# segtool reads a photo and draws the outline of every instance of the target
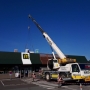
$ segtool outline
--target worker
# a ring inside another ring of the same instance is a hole
[[[61,76],[60,77],[60,73],[59,72],[57,80],[58,82],[58,88],[61,87],[63,80]]]
[[[10,79],[12,79],[12,71],[9,71]]]
[[[33,80],[31,81],[34,81],[36,76],[34,70],[32,74],[32,78]]]
[[[40,68],[39,73],[39,81],[41,78],[42,74],[42,70]]]

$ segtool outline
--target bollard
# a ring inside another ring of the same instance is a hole
[[[38,75],[38,80],[41,80],[42,76],[42,71],[40,69]]]
[[[80,82],[80,90],[82,90],[82,84]]]
[[[28,71],[28,79],[30,77],[29,75],[30,73],[28,69]]]
[[[20,71],[20,80],[21,78],[21,69]]]
[[[12,75],[10,74],[9,73],[10,79],[11,80],[12,79]]]
[[[25,77],[25,69],[24,71],[24,79]]]
[[[12,78],[12,71],[9,71],[10,81]]]
[[[32,73],[29,72],[29,78],[33,77],[32,76]]]
[[[33,81],[35,81],[36,75],[34,71],[33,70],[32,77]]]

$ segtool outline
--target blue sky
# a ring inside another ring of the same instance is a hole
[[[89,61],[90,57],[90,0],[0,0],[0,51],[12,51],[15,49],[19,49],[17,50],[21,52],[26,50],[25,49],[26,44],[28,44],[27,47],[28,48],[31,50],[39,49],[39,52],[42,53],[51,53],[51,51],[50,47],[47,42],[42,36],[42,35],[38,29],[30,19],[28,19],[28,14],[31,14],[32,16],[48,34],[61,50],[64,54],[69,55],[84,55]],[[30,26],[30,28],[28,31],[28,26]]]

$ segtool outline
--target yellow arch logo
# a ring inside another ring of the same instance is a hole
[[[29,59],[29,55],[27,54],[23,54],[23,59]]]

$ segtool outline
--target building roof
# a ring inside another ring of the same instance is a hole
[[[79,63],[88,63],[88,62],[85,56],[81,56],[71,55],[66,55],[66,57],[74,59],[77,59],[75,60]]]
[[[0,52],[0,64],[23,64],[21,56],[21,52]],[[51,58],[52,56],[52,54],[42,54],[34,53],[30,53],[30,59],[32,64],[47,64],[47,60]],[[81,56],[69,55],[65,55],[69,58],[76,59],[77,62],[80,63],[87,63],[87,60],[85,56]],[[58,56],[56,54],[56,56],[58,60]]]
[[[0,64],[22,64],[21,57],[20,53],[16,52],[0,52]]]
[[[85,56],[81,56],[73,55],[66,55],[67,59],[68,58],[76,59],[76,62],[81,63],[88,63],[88,62]],[[40,59],[43,64],[47,64],[48,59],[52,58],[52,54],[40,54]],[[59,58],[56,54],[56,58],[59,59]]]
[[[0,52],[0,64],[23,64],[21,56],[21,53],[19,52]],[[32,64],[41,64],[40,57],[40,55],[38,54],[30,53],[30,59]]]

